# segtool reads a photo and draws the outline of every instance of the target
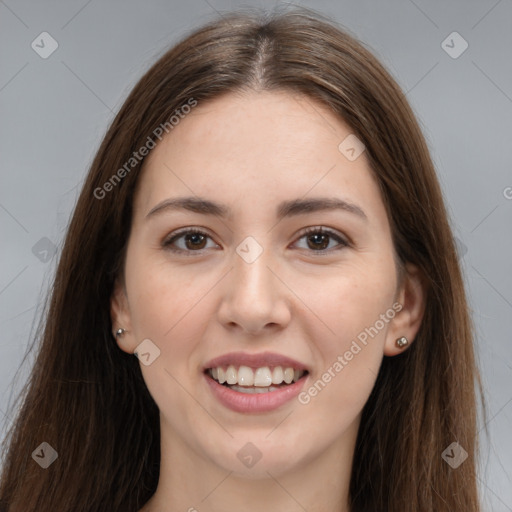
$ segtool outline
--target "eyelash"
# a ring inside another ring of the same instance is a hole
[[[309,227],[299,236],[298,240],[313,234],[318,234],[327,235],[339,243],[339,247],[329,249],[309,250],[313,253],[317,253],[319,257],[350,246],[349,242],[334,231],[321,227]],[[203,235],[211,239],[209,234],[196,228],[186,228],[172,234],[162,242],[162,247],[175,253],[182,254],[188,256],[192,256],[192,253],[199,253],[199,254],[208,249],[188,250],[173,248],[172,245],[175,241],[186,235],[195,234]]]

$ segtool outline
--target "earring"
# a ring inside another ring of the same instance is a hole
[[[408,345],[409,342],[407,338],[405,337],[401,337],[397,339],[395,343],[396,343],[397,347],[402,348],[407,345]]]
[[[115,332],[115,336],[118,337],[124,335],[124,334],[126,331],[125,329],[121,328],[120,328]]]

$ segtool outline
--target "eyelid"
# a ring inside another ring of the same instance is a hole
[[[197,233],[206,235],[211,236],[206,228],[188,227],[183,227],[185,228],[180,228],[174,231],[169,234],[164,238],[163,243],[166,243],[180,236],[180,235],[192,233]]]

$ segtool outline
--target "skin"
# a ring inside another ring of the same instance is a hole
[[[350,162],[337,147],[352,130],[315,100],[287,92],[248,92],[223,96],[194,108],[149,154],[138,186],[124,272],[116,284],[111,303],[112,326],[128,331],[118,341],[119,348],[131,354],[143,339],[149,339],[160,349],[160,356],[141,370],[149,390],[160,409],[162,462],[158,489],[142,511],[262,511],[348,511],[348,491],[354,448],[362,410],[372,389],[383,357],[403,352],[394,342],[402,335],[413,341],[424,312],[424,291],[419,273],[412,265],[406,265],[403,278],[397,276],[390,226],[380,193],[364,154]],[[374,323],[398,301],[402,308],[314,398],[302,405],[296,398],[272,412],[242,414],[229,410],[217,401],[204,381],[203,365],[214,357],[234,351],[254,353],[273,351],[304,362],[311,370],[304,388],[308,389],[349,348],[359,333]],[[341,209],[305,213],[277,221],[275,208],[283,200],[334,196],[361,207],[367,219]],[[178,196],[198,196],[224,204],[232,210],[226,218],[183,210],[168,210],[146,217],[159,202]],[[175,240],[174,246],[189,254],[174,253],[161,244],[180,228],[197,227],[209,237]],[[247,236],[253,237],[264,251],[253,263],[247,263],[235,250]],[[251,469],[244,466],[236,454],[247,442],[252,442],[263,456]],[[333,237],[303,236],[305,227],[328,228],[350,243],[345,246]]]

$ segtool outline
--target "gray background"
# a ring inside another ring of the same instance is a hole
[[[32,353],[19,370],[30,336],[34,333],[69,218],[88,167],[109,123],[136,81],[164,50],[191,29],[230,9],[246,5],[272,8],[274,2],[246,2],[219,0],[192,0],[186,4],[161,0],[101,2],[97,0],[48,1],[0,0],[0,149],[1,153],[0,222],[1,255],[0,266],[0,414],[3,438],[13,415],[12,399],[23,386],[33,357]],[[486,423],[490,438],[482,433],[481,487],[486,511],[512,511],[512,350],[509,336],[512,329],[512,187],[512,45],[512,0],[453,1],[397,0],[333,1],[295,2],[316,9],[340,22],[372,49],[401,84],[420,121],[434,158],[458,241],[477,333],[477,352],[488,402]],[[45,30],[59,43],[56,51],[44,60],[30,45]],[[456,30],[470,46],[455,59],[445,51],[458,52],[463,48],[461,39],[443,41]]]

